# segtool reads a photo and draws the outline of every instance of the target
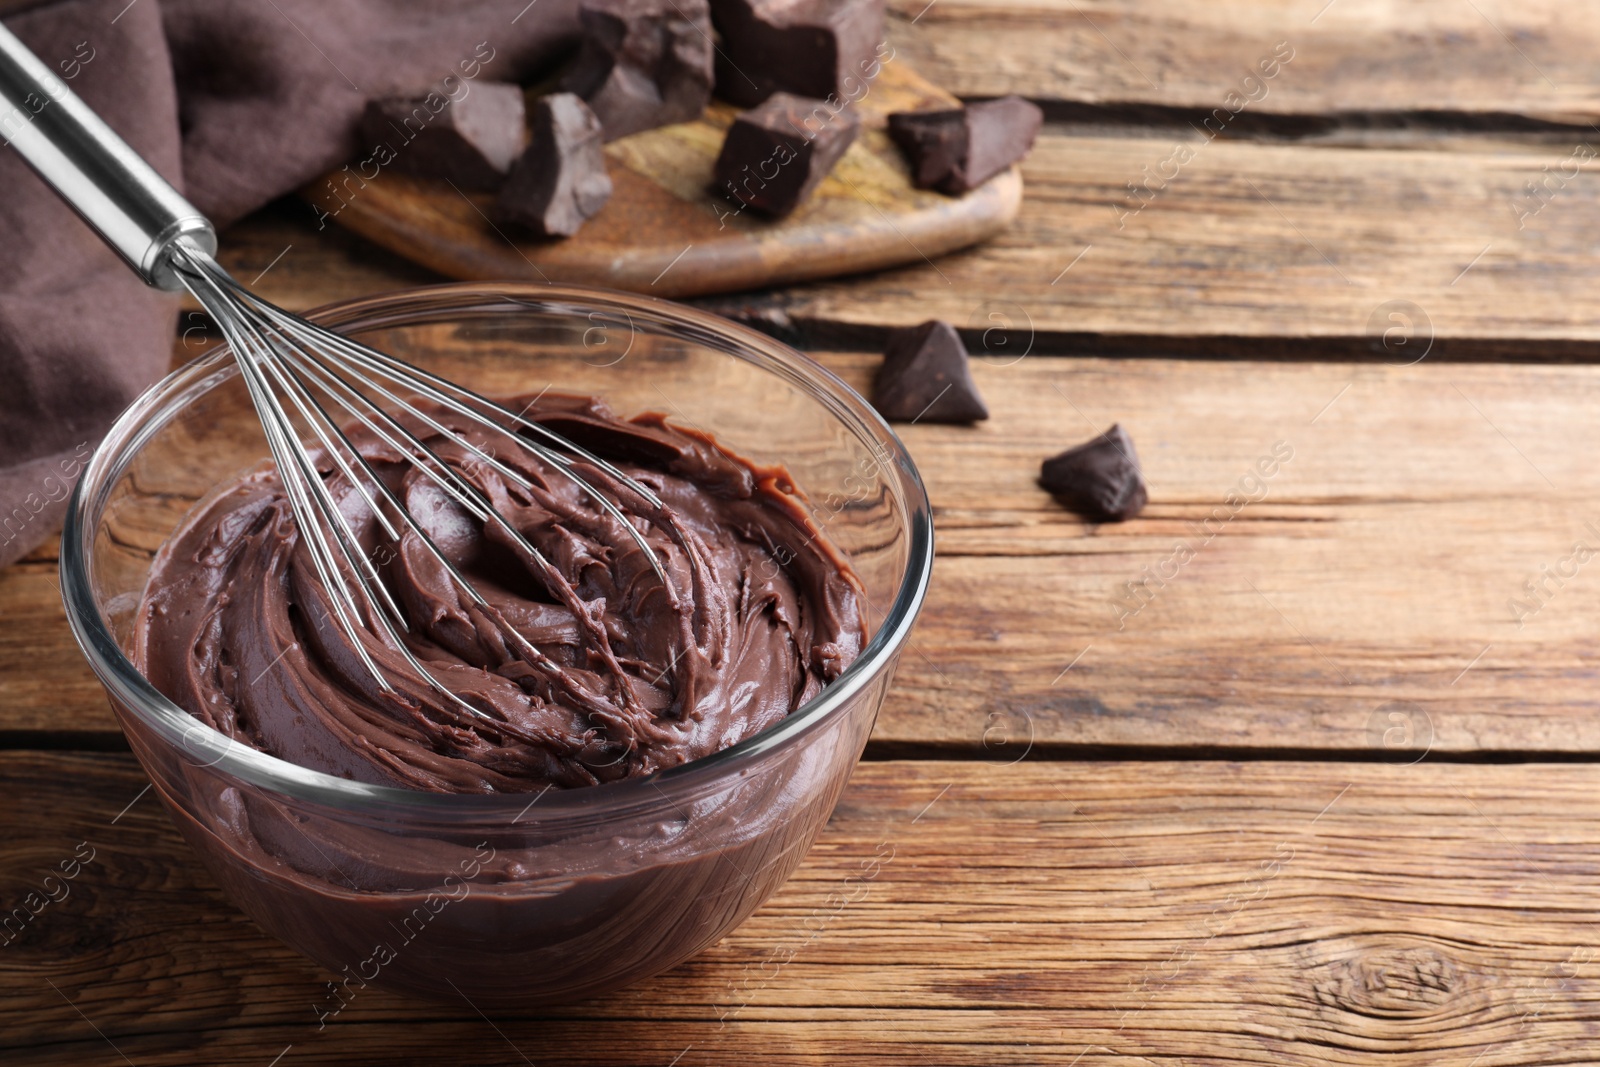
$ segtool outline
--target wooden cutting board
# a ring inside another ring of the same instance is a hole
[[[957,105],[957,99],[920,77],[901,60],[890,60],[856,104],[863,132],[809,201],[784,220],[766,221],[749,211],[730,217],[731,204],[710,192],[713,164],[737,108],[716,100],[699,120],[634,134],[606,146],[614,193],[607,206],[572,239],[536,240],[488,220],[492,195],[461,193],[447,183],[384,171],[362,186],[338,171],[303,189],[305,199],[330,211],[332,220],[384,247],[450,277],[475,280],[522,280],[590,284],[674,298],[777,285],[922,261],[991,237],[1015,218],[1023,187],[1015,167],[959,199],[912,188],[906,163],[885,132],[887,113]],[[328,189],[337,176],[349,190],[341,208]]]

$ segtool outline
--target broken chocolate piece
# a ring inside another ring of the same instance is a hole
[[[813,192],[847,150],[859,131],[859,119],[849,108],[779,92],[759,107],[739,114],[727,132],[715,168],[714,190],[740,204],[776,218],[789,214]]]
[[[815,98],[858,99],[881,68],[885,10],[884,0],[712,0],[712,18],[723,42],[716,59],[716,86],[719,96],[743,108],[758,105],[778,90]]]
[[[561,82],[561,88],[583,97],[601,121],[607,142],[638,131],[699,118],[709,100],[713,78],[711,24],[707,0],[582,0],[578,15],[585,35],[577,60]]]
[[[969,356],[956,330],[947,322],[932,319],[917,326],[891,330],[883,362],[874,380],[873,405],[887,420],[962,423],[988,419],[988,411],[970,375]]]
[[[492,191],[500,186],[528,141],[523,89],[513,84],[463,81],[464,94],[454,100],[436,91],[421,97],[389,97],[368,102],[362,120],[362,136],[368,146],[387,145],[392,151],[392,166],[397,172],[448,180],[465,189]]]
[[[606,170],[600,120],[576,94],[561,92],[541,99],[533,106],[531,143],[513,168],[494,206],[495,218],[525,227],[542,236],[571,236],[608,201],[613,187]]]
[[[1042,112],[1035,104],[1014,95],[1005,98],[948,110],[894,113],[888,116],[888,132],[910,162],[914,184],[919,188],[932,188],[954,196],[970,191],[1028,155],[1042,122]]]
[[[891,113],[888,117],[888,133],[901,150],[911,169],[913,185],[919,188],[935,188],[963,169],[968,144],[965,108],[935,111]]]
[[[1103,434],[1043,462],[1038,483],[1070,509],[1098,521],[1122,521],[1137,515],[1147,503],[1148,496],[1132,441],[1119,425],[1115,424]]]

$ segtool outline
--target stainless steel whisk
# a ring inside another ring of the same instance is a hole
[[[645,504],[645,514],[659,513],[663,504],[648,487],[559,434],[463,387],[307,321],[249,292],[215,261],[216,229],[10,32],[0,25],[0,135],[149,285],[163,290],[188,290],[216,321],[237,362],[319,581],[328,589],[336,622],[382,690],[395,691],[361,641],[363,627],[395,649],[430,687],[476,717],[490,718],[453,692],[415,658],[397,632],[410,628],[295,430],[290,409],[305,423],[338,472],[357,492],[388,539],[399,542],[402,528],[414,534],[462,592],[531,664],[551,671],[556,666],[511,625],[459,571],[353,445],[318,394],[409,461],[480,523],[498,523],[537,570],[555,572],[547,558],[495,510],[487,496],[442,460],[436,450],[406,428],[397,414],[450,440],[515,484],[533,489],[522,474],[406,398],[411,394],[471,422],[532,455],[585,492],[628,533],[664,583],[667,576],[655,551],[610,495],[628,494]],[[593,472],[586,478],[574,468],[580,462]]]

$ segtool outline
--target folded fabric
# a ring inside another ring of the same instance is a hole
[[[577,37],[576,0],[458,0],[447,5],[415,0],[70,0],[27,8],[4,22],[123,137],[221,227],[358,154],[360,113],[369,98],[437,88],[447,76],[528,81]],[[121,410],[166,369],[173,349],[176,298],[145,287],[6,146],[0,148],[0,566],[11,563],[44,539],[60,520],[70,487],[91,449]]]

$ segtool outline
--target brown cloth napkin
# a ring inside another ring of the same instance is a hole
[[[368,98],[423,90],[461,72],[464,61],[483,80],[526,81],[576,39],[576,0],[135,0],[69,0],[27,8],[4,22],[121,135],[221,227],[357,155],[359,116]],[[9,145],[0,148],[0,567],[18,559],[53,531],[86,457],[120,411],[168,367],[174,341],[176,298],[150,290],[33,174]]]

